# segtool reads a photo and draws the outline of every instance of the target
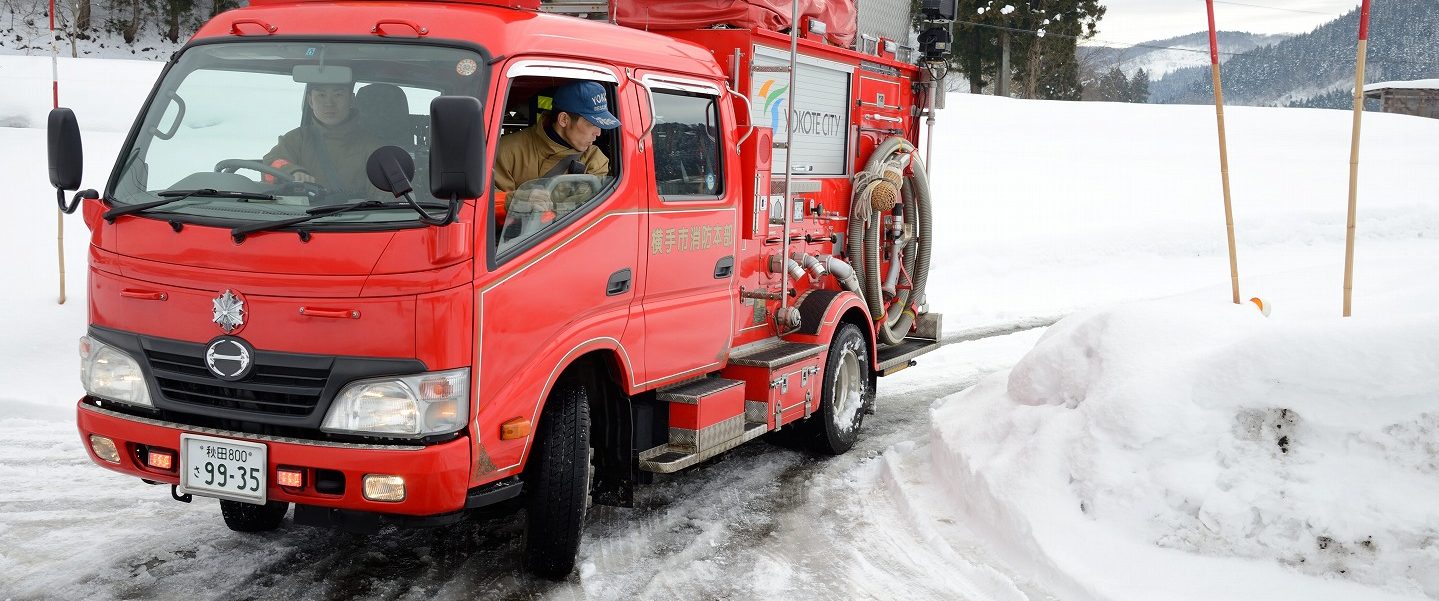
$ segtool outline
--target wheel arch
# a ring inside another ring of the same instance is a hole
[[[869,358],[872,368],[877,369],[878,361],[876,332],[866,305],[858,295],[850,291],[812,290],[805,293],[796,303],[801,313],[801,325],[797,332],[788,338],[797,341],[828,345],[841,325],[847,323],[855,325],[868,340]]]

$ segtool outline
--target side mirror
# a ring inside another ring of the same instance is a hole
[[[431,192],[435,197],[456,199],[476,198],[482,195],[485,168],[484,151],[486,147],[482,109],[478,99],[466,96],[441,96],[432,100],[430,107],[431,117],[430,140],[430,178]]]
[[[79,127],[73,111],[67,108],[57,108],[50,111],[48,119],[48,154],[50,183],[59,191],[79,189],[83,170],[83,152]]]
[[[393,194],[397,198],[413,192],[411,182],[415,173],[415,166],[413,158],[401,148],[391,145],[378,147],[367,159],[366,170],[368,179],[376,188]]]

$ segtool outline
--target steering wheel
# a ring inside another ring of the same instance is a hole
[[[242,169],[247,169],[273,176],[282,183],[294,182],[294,177],[282,170],[257,160],[235,159],[225,159],[218,162],[214,168],[214,172],[233,173]]]
[[[545,187],[546,192],[553,195],[557,187],[564,184],[584,184],[590,186],[592,191],[597,194],[600,190],[601,186],[601,181],[599,177],[591,174],[562,174],[548,178]]]

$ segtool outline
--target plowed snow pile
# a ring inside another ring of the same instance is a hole
[[[1375,599],[1389,594],[1439,596],[1439,440],[1439,314],[1414,313],[1362,318],[1267,319],[1251,307],[1174,298],[1112,307],[1071,316],[1053,327],[1015,367],[935,406],[932,452],[935,466],[958,503],[1010,544],[1011,560],[1041,567],[1057,587],[1081,596],[1120,599]]]

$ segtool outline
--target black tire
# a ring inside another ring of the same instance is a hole
[[[233,531],[249,533],[271,531],[278,528],[289,508],[289,502],[273,501],[260,505],[228,500],[220,500],[222,515],[228,528]]]
[[[580,381],[561,381],[551,394],[542,413],[533,449],[524,473],[527,517],[525,537],[524,562],[527,569],[539,577],[562,581],[573,571],[588,502],[590,479],[590,432],[589,391]]]
[[[845,322],[837,331],[831,342],[825,366],[820,407],[817,413],[810,417],[805,425],[812,448],[820,453],[839,455],[849,450],[857,442],[864,415],[874,400],[874,377],[871,370],[868,340],[859,327]]]

